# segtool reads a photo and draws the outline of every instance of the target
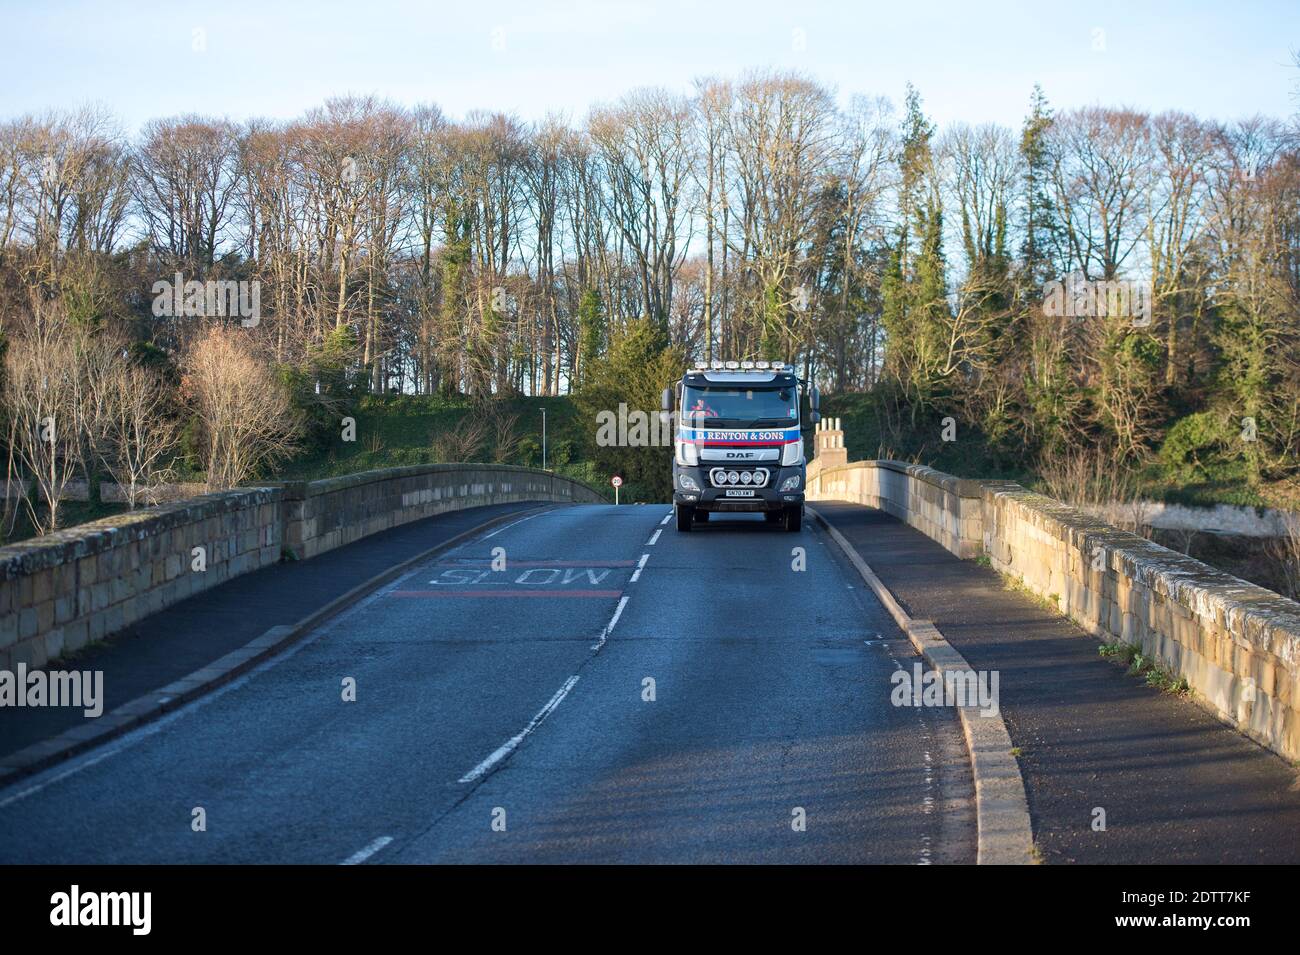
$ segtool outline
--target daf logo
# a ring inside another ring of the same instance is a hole
[[[744,451],[730,451],[725,453],[725,459],[732,459],[747,460],[756,458],[756,452]]]

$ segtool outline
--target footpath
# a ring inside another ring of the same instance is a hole
[[[928,537],[884,512],[852,503],[818,501],[816,510],[843,535],[912,617],[932,621],[974,669],[1000,672],[1000,705],[1025,782],[1036,847],[1045,863],[1300,863],[1300,788],[1296,768],[1223,724],[1193,702],[1156,690],[1098,654],[1099,641],[1033,597],[1009,588],[1001,575],[977,562],[960,560]],[[1098,810],[1104,810],[1105,830],[1093,829]]]

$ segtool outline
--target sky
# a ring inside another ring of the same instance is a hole
[[[1300,0],[1061,2],[1057,0],[894,0],[882,2],[624,0],[559,2],[417,2],[410,0],[219,1],[213,2],[0,0],[0,119],[96,103],[109,107],[130,133],[152,118],[188,113],[232,118],[293,119],[332,96],[369,93],[405,106],[433,102],[455,119],[474,109],[507,112],[532,121],[555,111],[579,122],[591,106],[648,84],[687,92],[694,78],[768,68],[803,70],[833,89],[842,104],[853,94],[882,95],[900,103],[908,81],[916,85],[933,121],[1021,125],[1033,84],[1039,81],[1055,109],[1097,104],[1157,111],[1177,109],[1222,120],[1258,114],[1287,118],[1300,112],[1300,74],[1292,55],[1300,46]]]

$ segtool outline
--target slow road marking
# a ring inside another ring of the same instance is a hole
[[[470,598],[474,599],[487,598],[615,598],[621,596],[622,590],[520,590],[516,589],[504,590],[461,590],[439,589],[437,590],[408,590],[391,592],[389,596],[397,598]]]

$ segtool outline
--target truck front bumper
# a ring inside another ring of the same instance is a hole
[[[803,466],[771,467],[772,476],[765,486],[757,488],[740,485],[721,488],[712,486],[708,473],[716,465],[707,466],[685,467],[675,465],[673,472],[673,502],[711,512],[747,512],[776,511],[802,506],[804,502],[804,470]],[[746,496],[728,495],[728,490],[751,492]],[[790,489],[782,490],[783,486],[794,477],[799,478]],[[683,476],[693,483],[693,487],[683,481]]]

